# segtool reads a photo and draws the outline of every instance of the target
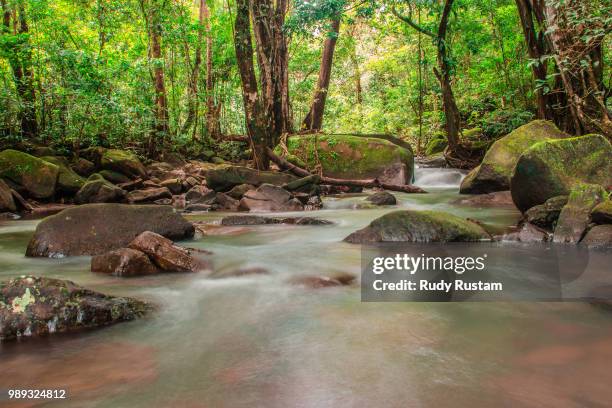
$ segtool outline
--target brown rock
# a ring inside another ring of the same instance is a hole
[[[165,180],[161,182],[161,187],[165,187],[169,189],[173,195],[177,195],[182,193],[183,188],[181,180],[177,179],[178,178],[175,178],[171,179]]]
[[[255,212],[282,211],[299,211],[303,210],[303,206],[298,200],[293,198],[289,192],[280,187],[269,184],[263,184],[255,190],[248,191],[243,197],[240,202],[240,210]]]
[[[91,272],[108,274],[121,277],[126,277],[148,275],[159,273],[160,271],[151,261],[147,255],[140,251],[128,248],[123,248],[92,257],[91,262]]]
[[[172,193],[165,187],[159,187],[157,188],[149,188],[142,190],[138,190],[132,191],[127,194],[127,201],[133,204],[135,203],[152,202],[161,199],[167,198],[172,199]]]
[[[191,256],[188,250],[174,245],[172,241],[158,234],[149,231],[145,231],[133,240],[127,247],[141,251],[148,255],[155,264],[161,269],[168,272],[196,272],[204,266]]]
[[[590,229],[584,238],[580,243],[586,245],[590,248],[612,248],[612,225],[608,224],[604,225],[597,225]]]
[[[88,255],[96,255],[127,246],[135,237],[145,231],[152,231],[171,239],[183,239],[192,237],[195,231],[193,225],[168,206],[145,205],[107,204],[88,204],[64,210],[58,214],[48,217],[39,223],[35,233],[28,246],[26,255],[48,257]]]
[[[9,211],[16,211],[17,209],[11,190],[7,184],[0,178],[0,212]]]

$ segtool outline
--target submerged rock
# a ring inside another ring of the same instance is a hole
[[[91,271],[97,273],[102,273],[122,277],[127,277],[157,274],[160,270],[153,263],[145,253],[131,248],[122,248],[104,254],[93,256],[91,260]]]
[[[132,298],[110,296],[83,288],[70,281],[41,277],[25,276],[0,283],[0,340],[8,340],[20,337],[39,336],[62,332],[67,332],[90,328],[132,320],[143,316],[150,308],[146,303]]]
[[[374,220],[366,227],[347,236],[343,241],[354,243],[397,242],[462,242],[488,240],[490,237],[480,225],[448,213],[436,211],[416,211],[406,210],[404,211],[394,211]]]
[[[19,151],[9,149],[0,152],[0,177],[14,184],[17,189],[26,193],[30,197],[38,199],[43,199],[50,198],[55,192],[57,182],[60,168],[56,165],[41,159]]]
[[[145,231],[139,235],[129,244],[129,248],[145,253],[153,262],[157,267],[166,272],[194,272],[209,267],[206,263],[200,261],[191,256],[190,251],[175,245],[172,241],[160,235],[150,231]]]
[[[317,289],[350,285],[356,278],[354,275],[346,273],[342,273],[332,276],[301,276],[295,277],[289,280],[290,284],[302,286],[312,289]]]
[[[593,208],[607,198],[607,193],[601,186],[589,184],[583,184],[574,188],[569,195],[568,201],[561,211],[554,233],[553,241],[557,243],[578,243],[581,239],[587,229],[590,222],[590,213]]]
[[[213,279],[218,279],[235,277],[239,277],[257,275],[268,275],[269,271],[266,269],[261,267],[246,267],[248,268],[233,269],[222,271],[217,271],[208,276]]]
[[[514,207],[510,191],[499,191],[495,192],[486,194],[480,194],[472,196],[464,197],[458,199],[452,202],[455,204],[479,207],[486,207],[509,206]]]
[[[481,164],[470,172],[461,183],[460,194],[478,194],[509,190],[513,169],[522,153],[532,146],[540,142],[551,139],[561,139],[569,136],[562,132],[551,122],[540,120],[536,120],[518,128],[506,136],[496,141],[486,153]]]
[[[533,224],[527,222],[520,226],[520,228],[518,231],[508,234],[504,235],[501,239],[503,241],[516,241],[528,243],[531,242],[547,242],[551,240],[552,236],[549,232]]]
[[[598,184],[606,187],[612,185],[612,145],[603,136],[597,135],[582,136],[556,140],[550,140],[539,143],[527,150],[520,156],[511,179],[511,193],[516,206],[523,212],[534,206],[541,204],[552,197],[569,194],[574,187],[582,183]]]
[[[287,191],[280,187],[269,184],[263,184],[255,190],[248,191],[240,201],[239,210],[255,212],[286,211],[300,211],[304,209],[302,204]]]
[[[379,206],[396,205],[397,203],[396,197],[392,194],[388,192],[384,191],[380,191],[373,194],[367,197],[365,200],[375,205]]]
[[[290,155],[286,158],[291,162],[292,156],[298,159],[297,165],[301,167],[305,164],[307,168],[314,169],[320,165],[324,176],[337,178],[354,179],[362,179],[377,178],[382,182],[402,185],[411,183],[413,175],[414,159],[412,151],[405,147],[401,147],[384,139],[346,135],[328,135],[313,134],[289,137],[287,141],[287,148]],[[277,148],[276,153],[281,154],[280,148]],[[317,154],[314,153],[316,147]]]
[[[88,204],[64,210],[60,213],[47,218],[39,223],[26,251],[26,256],[43,257],[75,256],[82,255],[96,255],[127,246],[135,237],[145,231],[152,231],[173,240],[191,238],[194,234],[194,227],[170,206],[110,204]]]
[[[262,171],[239,166],[227,166],[225,167],[211,169],[206,171],[206,181],[208,186],[216,191],[226,191],[231,189],[235,186],[243,184],[247,184],[255,186],[259,186],[263,184],[269,184],[281,186],[297,179],[292,174],[269,171]]]
[[[225,217],[221,221],[221,225],[227,226],[252,225],[286,224],[299,225],[329,225],[334,224],[330,221],[311,217],[268,217],[249,215],[238,215]]]

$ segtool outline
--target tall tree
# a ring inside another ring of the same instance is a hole
[[[2,35],[8,38],[2,44],[2,52],[7,58],[13,74],[16,90],[22,105],[20,111],[20,132],[23,138],[32,138],[38,135],[38,125],[36,113],[34,81],[32,66],[32,50],[25,6],[23,0],[9,2],[1,0],[3,16]]]
[[[141,9],[145,20],[149,42],[149,56],[150,62],[153,66],[153,72],[152,76],[154,91],[154,98],[155,102],[154,115],[155,118],[153,128],[148,143],[148,154],[152,157],[157,156],[164,148],[170,132],[169,123],[168,102],[164,76],[164,56],[162,50],[162,14],[167,4],[167,0],[140,0]]]
[[[255,165],[259,169],[268,169],[269,161],[266,148],[273,145],[268,131],[270,127],[270,116],[265,112],[262,98],[259,93],[253,57],[254,52],[252,43],[249,4],[249,0],[236,0],[237,11],[235,21],[234,41],[238,67],[240,72],[242,93],[245,112],[246,127],[251,143]]]
[[[459,137],[461,122],[460,113],[456,103],[451,83],[453,72],[449,56],[449,52],[447,38],[449,24],[449,20],[452,10],[454,0],[445,0],[440,15],[437,32],[433,33],[412,20],[412,4],[409,4],[410,15],[401,15],[394,6],[391,11],[397,17],[419,32],[432,38],[436,46],[437,52],[437,63],[438,67],[434,68],[434,72],[440,84],[443,103],[443,108],[445,116],[445,126],[448,142],[449,155],[462,159],[463,154]]]
[[[302,123],[302,129],[310,131],[320,131],[322,127],[324,110],[330,82],[333,62],[333,56],[339,33],[340,23],[340,18],[334,18],[331,23],[331,29],[325,41],[323,49],[322,57],[317,84],[310,108]]]

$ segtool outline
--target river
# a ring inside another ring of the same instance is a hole
[[[325,199],[324,209],[307,214],[336,222],[334,226],[291,226],[281,225],[225,228],[183,244],[212,251],[215,269],[222,271],[245,267],[264,267],[270,274],[210,280],[205,274],[168,274],[127,280],[90,273],[89,258],[33,259],[22,256],[38,221],[7,221],[0,223],[0,280],[27,273],[72,280],[81,285],[110,294],[132,296],[152,301],[158,308],[149,318],[96,330],[0,344],[0,406],[120,407],[438,407],[511,405],[516,406],[607,406],[611,400],[612,313],[585,303],[497,302],[435,303],[361,303],[359,285],[315,290],[289,284],[287,280],[300,275],[328,275],[338,272],[360,273],[360,246],[341,242],[345,236],[392,209],[352,209],[364,196]],[[516,223],[519,215],[516,209],[467,207],[454,204],[462,174],[451,169],[417,169],[415,183],[429,190],[430,194],[396,194],[400,208],[443,210],[501,227]],[[68,400],[10,405],[2,390],[11,388],[67,389]],[[189,215],[189,219],[216,223],[226,214]]]

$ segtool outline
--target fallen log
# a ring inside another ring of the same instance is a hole
[[[340,179],[322,176],[321,179],[321,184],[339,185],[356,187],[371,188],[379,187],[386,190],[410,193],[426,193],[426,191],[416,186],[410,185],[399,185],[384,183],[377,179]],[[299,167],[291,163],[285,159],[276,155],[270,148],[266,148],[266,151],[270,159],[281,168],[289,171],[300,177],[312,176],[313,174],[307,170]]]

